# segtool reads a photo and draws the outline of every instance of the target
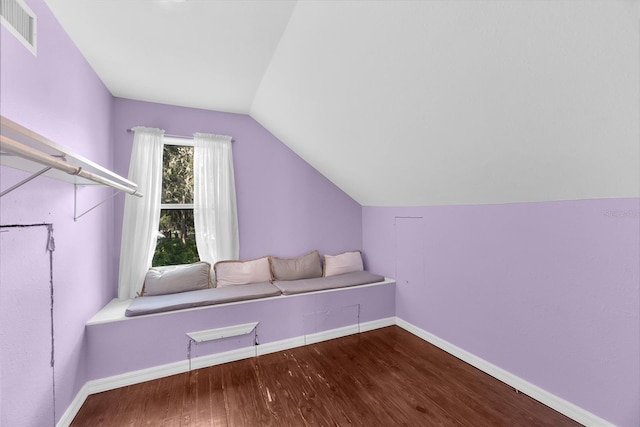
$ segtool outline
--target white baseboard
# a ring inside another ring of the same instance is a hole
[[[391,317],[362,323],[358,324],[350,325],[343,327],[306,335],[304,337],[306,345],[342,337],[372,330],[388,326],[395,325],[396,317]]]
[[[88,396],[90,394],[88,390],[88,383],[85,383],[81,389],[80,389],[71,403],[67,408],[56,425],[56,427],[66,427],[70,425],[73,420]]]
[[[392,326],[396,325],[396,319],[395,315],[394,317],[390,317],[362,323],[360,323],[360,332],[366,332],[372,330],[379,329],[385,327]]]
[[[395,325],[396,317],[390,317],[362,323],[360,323],[358,331],[358,325],[351,325],[335,329],[297,337],[269,343],[262,344],[257,347],[257,354],[262,355],[290,349],[310,344],[350,335],[360,332],[364,332],[389,326]]]
[[[93,394],[152,380],[186,372],[189,370],[189,360],[184,360],[176,362],[126,373],[95,380],[88,381],[81,389],[56,425],[56,427],[68,427],[88,396]],[[197,369],[252,357],[256,355],[256,351],[253,346],[195,358],[191,359],[191,369]]]
[[[549,407],[588,427],[613,427],[614,425],[603,419],[555,395],[499,367],[424,330],[397,317],[396,324],[400,327],[467,363],[475,367]]]
[[[614,425],[585,410],[474,355],[416,326],[396,317],[391,317],[321,332],[263,344],[256,347],[252,346],[215,354],[193,358],[191,362],[192,370],[290,349],[310,344],[389,326],[396,325],[490,375],[538,401],[586,426],[601,427],[614,427]],[[189,360],[181,361],[95,380],[88,381],[80,390],[55,427],[68,427],[88,396],[92,394],[189,371]]]
[[[247,347],[220,353],[192,358],[191,363],[191,369],[198,369],[280,351],[315,343],[393,325],[397,322],[395,316],[329,330],[259,345]],[[189,371],[189,360],[183,360],[176,362],[95,380],[90,380],[83,386],[56,425],[56,427],[68,427],[89,395],[135,384]]]
[[[273,353],[290,349],[302,346],[306,345],[305,344],[304,336],[287,339],[258,345],[257,348],[257,352],[258,356]]]
[[[305,341],[305,345],[307,345],[351,335],[358,333],[359,329],[357,324],[329,330],[310,334],[304,336]]]

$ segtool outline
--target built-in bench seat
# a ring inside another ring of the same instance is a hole
[[[87,359],[93,362],[88,368],[88,377],[101,385],[93,390],[100,391],[189,370],[189,353],[190,333],[259,322],[257,329],[259,346],[254,345],[254,336],[250,334],[193,345],[190,354],[194,368],[259,355],[394,324],[396,284],[393,279],[387,278],[380,282],[306,292],[283,296],[280,290],[273,296],[184,308],[129,317],[124,314],[134,301],[113,299],[86,323],[86,344]]]
[[[360,285],[376,283],[385,281],[385,277],[365,271],[358,271],[334,276],[300,280],[267,282],[228,286],[162,295],[152,296],[143,296],[134,299],[126,310],[125,315],[130,317],[226,303],[263,298],[335,289]]]
[[[268,282],[222,287],[153,296],[144,296],[135,298],[124,313],[128,317],[164,312],[211,305],[276,296],[280,296],[281,292],[279,288]]]

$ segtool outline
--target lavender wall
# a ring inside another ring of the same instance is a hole
[[[305,162],[249,116],[115,98],[114,111],[115,172],[127,176],[133,135],[125,130],[137,125],[163,128],[168,134],[191,135],[196,132],[206,132],[230,135],[235,141],[233,146],[239,221],[240,245],[240,257],[246,259],[260,257],[265,255],[294,256],[313,249],[330,254],[362,247],[361,206]],[[119,236],[122,223],[122,207],[119,203],[116,208],[116,235]],[[113,255],[118,256],[119,244]]]
[[[50,230],[48,225],[39,224],[28,227],[0,227],[0,252],[2,256],[2,264],[0,270],[0,426],[54,426],[53,383],[50,346],[51,342],[51,321],[50,252],[41,249],[46,248]],[[40,250],[34,251],[31,246],[23,245],[24,241],[39,242]],[[29,408],[25,411],[24,402],[29,402]],[[28,298],[25,298],[25,288],[28,288]],[[18,276],[23,280],[14,280]]]
[[[401,276],[395,294],[396,315],[618,425],[639,425],[639,285],[640,202],[637,198],[499,205],[401,208],[362,208],[303,161],[250,117],[112,98],[41,0],[26,0],[38,16],[39,48],[35,57],[4,29],[0,29],[0,113],[96,162],[126,176],[132,137],[124,130],[134,125],[159,126],[174,134],[189,134],[198,131],[233,135],[241,235],[241,257],[250,258],[268,254],[290,256],[315,248],[327,254],[363,246],[369,270],[395,277],[397,265],[411,280],[403,285]],[[39,179],[0,199],[0,224],[53,223],[56,248],[54,255],[56,412],[59,419],[85,380],[143,366],[137,362],[115,367],[105,361],[98,341],[85,341],[85,322],[115,294],[123,195],[90,213],[77,222],[73,221],[73,186],[45,178]],[[266,336],[275,340],[298,332],[276,333],[283,324],[281,303],[268,303],[263,318],[273,323]],[[103,189],[82,189],[81,204],[87,207],[104,196]],[[3,189],[22,178],[25,174],[1,167],[0,174]],[[415,221],[400,221],[403,230],[396,237],[396,217],[416,217]],[[229,309],[228,315],[249,320],[249,312]],[[22,249],[37,251],[41,242],[26,240]],[[314,306],[301,305],[293,309],[301,312]],[[185,350],[176,345],[175,358]],[[8,280],[23,281],[22,274]],[[25,403],[24,411],[34,411]],[[144,362],[165,363],[155,359]]]
[[[397,279],[396,312],[397,316],[609,421],[622,426],[639,426],[640,376],[640,199],[604,199],[497,205],[388,208],[363,207],[363,245],[371,269]]]
[[[270,254],[286,256],[295,255],[314,247],[327,254],[362,247],[361,207],[283,145],[250,117],[119,99],[114,100],[53,16],[43,1],[33,0],[27,2],[38,17],[38,53],[35,57],[5,30],[1,28],[0,113],[87,158],[126,176],[131,146],[131,135],[123,130],[135,125],[159,126],[171,133],[215,132],[232,135],[237,142],[234,146],[241,240],[241,257],[249,258]],[[116,294],[123,194],[77,221],[73,221],[73,186],[43,177],[0,199],[0,224],[53,223],[56,246],[54,255],[56,414],[58,420],[87,379],[88,364],[96,365],[86,356],[85,323]],[[87,208],[108,196],[109,190],[94,188],[80,189],[80,209]],[[25,177],[25,173],[2,167],[0,174],[3,189]],[[41,242],[23,241],[27,250],[40,250]],[[22,326],[17,324],[10,327],[19,330]],[[10,280],[24,281],[22,276]]]
[[[0,199],[0,224],[53,223],[56,246],[53,259],[55,350],[56,413],[58,420],[87,378],[87,366],[84,335],[85,322],[112,297],[114,284],[114,266],[111,262],[113,249],[113,205],[109,203],[95,210],[77,222],[73,222],[73,185],[41,177]],[[2,26],[0,30],[0,113],[87,158],[107,167],[112,167],[111,124],[112,97],[79,52],[42,0],[26,0],[38,18],[38,56],[33,55]],[[2,167],[0,171],[0,182],[3,189],[24,177],[24,173]],[[80,203],[84,207],[101,198],[104,190],[86,188],[82,190]],[[43,242],[26,239],[17,250],[44,251]],[[30,271],[24,271],[6,280],[28,283]],[[26,400],[22,411],[35,414],[39,410]],[[42,351],[48,352],[50,342],[44,342]],[[25,326],[17,323],[10,327],[20,330]],[[30,287],[24,286],[25,299]],[[4,254],[0,254],[0,265],[4,260]]]

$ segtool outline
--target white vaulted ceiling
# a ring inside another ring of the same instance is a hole
[[[227,1],[81,0],[46,0],[49,6],[85,57],[114,96],[184,106],[243,113],[248,113],[256,91],[296,4],[289,1]]]
[[[47,0],[49,6],[114,96],[172,104],[249,114],[362,205],[397,206],[486,203],[640,196],[640,77],[638,0],[558,1],[517,0],[401,1],[147,1]]]

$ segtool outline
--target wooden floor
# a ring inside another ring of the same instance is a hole
[[[306,426],[397,426],[578,426],[573,421],[396,326],[373,331],[254,358],[198,370],[89,396],[71,426]]]

